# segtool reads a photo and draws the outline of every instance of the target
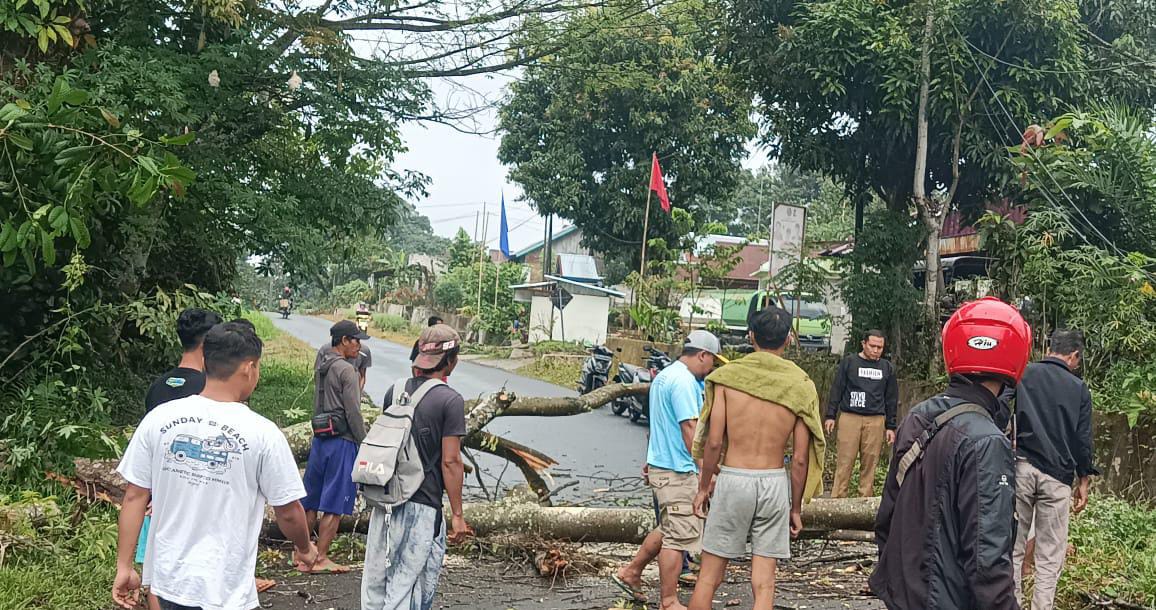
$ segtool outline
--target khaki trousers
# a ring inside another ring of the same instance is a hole
[[[866,416],[845,412],[839,412],[836,429],[837,441],[837,460],[834,484],[831,497],[836,498],[846,497],[856,458],[860,460],[860,477],[858,493],[860,497],[874,497],[874,476],[885,438],[885,419],[884,415]]]
[[[1016,517],[1018,524],[1013,556],[1013,564],[1017,599],[1021,608],[1025,608],[1023,590],[1022,571],[1029,534],[1034,525],[1035,540],[1034,561],[1034,588],[1030,610],[1052,610],[1059,577],[1063,567],[1066,555],[1072,488],[1043,473],[1026,460],[1016,459]]]

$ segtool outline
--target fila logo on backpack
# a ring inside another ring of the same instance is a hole
[[[419,488],[424,480],[424,469],[412,432],[414,411],[431,389],[445,382],[435,379],[427,379],[412,395],[404,390],[408,379],[400,379],[393,385],[392,402],[381,415],[377,418],[360,446],[352,473],[353,482],[358,483],[367,504],[372,507],[387,509],[401,504],[410,499]]]

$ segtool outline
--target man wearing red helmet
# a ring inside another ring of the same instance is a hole
[[[920,609],[955,609],[1018,610],[1012,566],[1015,525],[1015,466],[1011,443],[1004,432],[1011,418],[1007,404],[997,399],[1004,387],[1017,384],[1029,360],[1032,330],[1013,307],[990,297],[961,305],[942,330],[944,363],[951,379],[944,392],[915,406],[900,426],[875,528],[880,558],[870,580],[871,589],[891,610]]]

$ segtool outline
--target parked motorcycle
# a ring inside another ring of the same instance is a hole
[[[583,365],[577,387],[579,394],[584,394],[606,385],[614,353],[603,345],[596,345],[590,349],[591,356],[587,358]]]
[[[638,366],[620,362],[618,373],[613,381],[626,384],[651,382],[658,373],[673,362],[672,358],[665,353],[650,346],[644,346],[644,350],[648,355],[645,368]],[[631,421],[637,423],[644,417],[649,418],[649,403],[648,396],[637,396],[633,395],[616,399],[612,405],[612,411],[618,416],[628,411]]]

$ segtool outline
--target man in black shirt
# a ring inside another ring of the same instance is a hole
[[[1049,354],[1042,361],[1029,365],[1016,391],[1016,516],[1018,526],[1013,558],[1017,600],[1024,606],[1021,577],[1029,532],[1035,526],[1035,582],[1031,606],[1032,610],[1051,610],[1067,550],[1069,511],[1080,512],[1087,505],[1090,476],[1097,473],[1092,463],[1091,397],[1087,385],[1072,372],[1079,368],[1084,348],[1084,336],[1077,330],[1058,329],[1052,334]]]
[[[424,329],[418,341],[419,356],[413,361],[412,377],[404,386],[410,395],[432,380],[443,382],[427,392],[415,407],[411,431],[425,472],[423,482],[414,495],[388,513],[374,508],[370,521],[362,583],[362,610],[400,610],[431,607],[442,567],[447,540],[442,513],[443,490],[448,497],[452,515],[449,543],[461,543],[471,533],[463,515],[462,493],[464,481],[464,468],[461,455],[461,442],[467,431],[462,395],[443,383],[457,366],[461,339],[454,329],[444,324],[437,324]],[[385,395],[383,405],[393,404],[393,387]]]
[[[202,309],[193,308],[183,311],[179,316],[177,322],[177,333],[183,349],[182,357],[176,368],[168,371],[160,376],[150,385],[145,398],[146,413],[163,403],[200,393],[205,384],[203,348],[203,338],[213,326],[222,322],[222,318],[216,313]]]
[[[836,471],[831,498],[846,497],[856,458],[860,460],[859,496],[864,497],[874,496],[874,477],[884,438],[889,445],[894,443],[895,438],[898,391],[896,377],[891,363],[882,357],[885,344],[883,333],[878,330],[869,330],[861,343],[862,351],[845,357],[840,364],[833,379],[824,426],[828,435],[835,431],[838,416],[837,453]]]

